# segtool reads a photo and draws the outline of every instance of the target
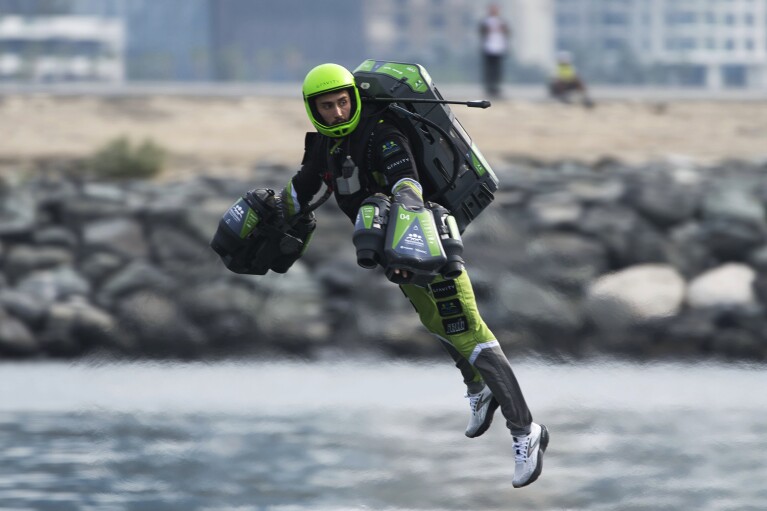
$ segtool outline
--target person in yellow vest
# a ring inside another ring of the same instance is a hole
[[[585,85],[579,75],[572,61],[571,55],[567,52],[560,52],[557,57],[557,64],[554,76],[549,84],[549,90],[550,94],[553,98],[569,104],[575,96],[580,96],[582,104],[587,107],[593,107],[593,102],[589,96]]]

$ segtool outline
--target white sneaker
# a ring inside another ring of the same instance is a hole
[[[470,438],[475,438],[483,434],[488,429],[492,422],[494,413],[499,405],[497,401],[493,396],[488,386],[485,386],[479,393],[466,395],[470,402],[471,416],[464,435]]]
[[[515,471],[512,483],[515,488],[520,488],[530,484],[538,478],[542,470],[543,456],[549,441],[549,435],[545,426],[532,423],[530,435],[513,436],[513,443],[515,455]]]

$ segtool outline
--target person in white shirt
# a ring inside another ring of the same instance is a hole
[[[493,97],[500,96],[500,89],[503,76],[503,61],[508,51],[509,42],[511,31],[508,25],[499,15],[499,8],[497,4],[491,4],[488,8],[488,14],[482,21],[480,25],[481,47],[483,59],[483,80],[486,92]]]

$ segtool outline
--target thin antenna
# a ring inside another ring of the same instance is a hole
[[[404,103],[421,103],[444,104],[453,104],[464,105],[468,107],[485,109],[491,106],[491,102],[487,100],[457,101],[422,98],[362,98],[362,102],[391,103],[399,102]]]

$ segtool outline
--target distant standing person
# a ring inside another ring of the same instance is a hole
[[[493,97],[500,96],[500,87],[503,75],[503,61],[507,54],[511,32],[509,26],[499,15],[499,8],[497,4],[491,4],[488,9],[488,15],[481,21],[480,30],[483,60],[483,79],[486,92]]]

